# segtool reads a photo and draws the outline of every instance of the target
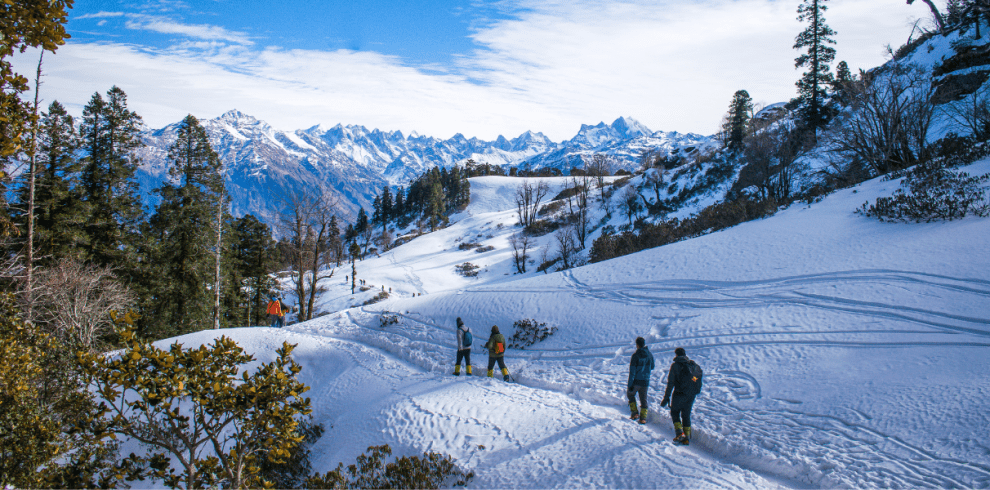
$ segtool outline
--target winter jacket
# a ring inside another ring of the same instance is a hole
[[[668,373],[664,398],[670,398],[671,394],[678,395],[683,395],[684,393],[679,392],[677,388],[680,385],[679,380],[680,376],[685,374],[686,365],[691,361],[687,356],[676,356],[671,366]]]
[[[485,345],[489,352],[489,356],[495,358],[500,358],[504,356],[504,349],[502,353],[495,353],[495,347],[497,343],[501,343],[503,345],[503,349],[507,347],[506,341],[504,336],[499,333],[491,336]]]
[[[462,324],[456,329],[457,346],[457,350],[463,350],[470,349],[470,346],[464,346],[464,332],[470,332],[470,329],[466,325]]]
[[[634,384],[645,385],[649,385],[651,373],[655,366],[654,358],[648,347],[645,346],[640,348],[631,356],[629,374],[627,386],[631,388]]]
[[[280,300],[276,299],[272,299],[268,304],[266,311],[267,314],[271,315],[280,316],[282,307]]]

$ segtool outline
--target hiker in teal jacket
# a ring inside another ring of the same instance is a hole
[[[510,381],[509,373],[504,362],[504,353],[506,344],[505,337],[499,331],[498,327],[493,325],[491,331],[491,335],[485,346],[489,352],[487,376],[493,378],[493,369],[496,362],[498,363],[503,375],[503,380]]]
[[[638,419],[640,424],[645,424],[648,411],[647,393],[649,385],[651,373],[655,366],[653,355],[645,345],[645,339],[641,337],[636,337],[635,344],[638,350],[631,356],[629,374],[627,385],[627,396],[631,412],[630,419]],[[640,407],[637,411],[636,398],[637,393],[640,401]]]
[[[466,342],[466,336],[471,336],[470,329],[464,323],[459,316],[456,320],[457,327],[456,331],[457,347],[454,375],[456,376],[460,375],[461,362],[463,358],[466,365],[466,374],[470,376],[472,373],[472,368],[470,356],[471,352],[471,345]]]

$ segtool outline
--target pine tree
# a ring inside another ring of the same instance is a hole
[[[249,214],[233,221],[233,232],[230,241],[232,268],[238,274],[234,284],[241,284],[242,288],[231,288],[237,290],[245,289],[246,301],[237,301],[238,306],[244,304],[243,311],[231,312],[249,315],[247,321],[248,325],[259,325],[266,317],[265,311],[266,299],[276,290],[277,282],[268,274],[275,270],[276,248],[270,227]]]
[[[752,116],[753,108],[752,99],[746,90],[738,90],[734,95],[730,105],[728,115],[722,129],[726,137],[725,143],[727,148],[734,151],[740,149],[746,134],[749,122]]]
[[[798,20],[807,23],[808,27],[796,37],[794,49],[807,49],[806,53],[795,59],[795,68],[807,67],[808,70],[797,83],[802,121],[807,128],[815,130],[823,126],[827,122],[828,116],[824,103],[826,96],[826,87],[832,86],[833,78],[829,65],[835,58],[834,39],[835,31],[825,24],[824,13],[827,9],[825,3],[829,0],[805,0],[798,8]]]
[[[219,172],[220,160],[211,147],[205,130],[194,116],[189,115],[180,124],[176,141],[169,150],[169,175],[171,179],[156,190],[162,199],[148,225],[158,244],[154,254],[154,264],[162,269],[156,274],[159,284],[149,312],[145,316],[147,323],[166,337],[206,328],[213,313],[213,297],[210,291],[214,278],[216,235],[216,204],[225,192],[223,179]]]
[[[82,230],[88,217],[88,209],[82,198],[78,184],[78,173],[81,167],[75,154],[80,144],[72,116],[67,113],[62,105],[56,101],[51,104],[47,113],[42,113],[40,123],[36,179],[35,208],[35,247],[39,260],[37,264],[43,266],[51,264],[62,258],[79,258],[87,240]],[[28,186],[24,185],[18,191],[18,201],[25,204],[28,200]],[[18,221],[24,222],[27,216],[18,216]],[[18,207],[26,209],[27,204]]]
[[[85,230],[88,237],[87,251],[90,260],[99,265],[129,268],[136,262],[135,253],[140,238],[138,227],[144,216],[134,175],[139,163],[133,152],[143,145],[139,136],[141,117],[126,108],[126,94],[115,85],[108,91],[106,101],[97,92],[84,108],[81,129],[83,160],[81,183],[85,201],[91,211]]]
[[[381,209],[383,228],[386,228],[389,222],[394,218],[393,209],[393,198],[389,186],[383,186],[381,197]]]

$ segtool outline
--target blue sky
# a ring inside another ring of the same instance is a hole
[[[286,130],[341,123],[445,137],[458,133],[490,140],[501,134],[511,138],[527,130],[541,131],[556,141],[572,137],[582,125],[629,116],[653,129],[713,134],[736,89],[747,89],[756,102],[768,104],[791,99],[799,72],[794,69],[793,39],[803,27],[796,19],[797,0],[641,0],[610,1],[554,0],[349,1],[151,0],[137,2],[76,0],[68,26],[72,39],[54,55],[45,56],[43,95],[46,101],[58,100],[78,114],[91,95],[118,85],[129,95],[129,104],[153,129],[179,120],[188,113],[210,119],[234,108]],[[885,45],[897,47],[907,40],[915,20],[927,23],[928,9],[919,3],[908,7],[903,0],[830,0],[826,20],[837,33],[838,60],[846,60],[852,69],[873,67],[885,61]],[[37,57],[29,53],[14,60],[22,73],[31,73]]]

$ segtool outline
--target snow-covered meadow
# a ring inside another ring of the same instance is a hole
[[[372,289],[351,296],[348,265],[336,271],[319,303],[326,315],[281,329],[247,328],[190,334],[178,340],[192,346],[224,333],[266,362],[283,340],[299,344],[295,354],[317,418],[328,430],[313,448],[314,470],[323,471],[351,462],[370,445],[390,444],[397,454],[447,453],[476,475],[470,487],[754,488],[779,487],[990,487],[990,218],[973,218],[929,224],[886,224],[853,213],[865,201],[894,192],[900,182],[876,179],[835,193],[812,205],[796,203],[772,217],[678,243],[563,272],[514,274],[508,237],[518,230],[512,197],[518,178],[472,178],[472,203],[450,226],[357,264],[358,276]],[[706,369],[706,384],[694,410],[694,439],[689,447],[673,446],[670,417],[659,408],[666,369],[678,345]],[[513,321],[531,318],[560,328],[556,335],[528,349],[508,351],[506,359],[516,384],[485,378],[483,343],[492,324],[511,338]],[[652,381],[649,424],[642,427],[626,419],[625,380],[635,336],[645,337],[659,364]],[[455,317],[462,317],[475,333],[474,376],[453,377]],[[469,261],[483,267],[477,279],[458,276],[453,266]],[[394,291],[388,301],[355,308],[383,288]],[[465,240],[495,247],[484,254],[457,248]],[[990,172],[990,159],[964,169],[975,175]],[[398,325],[379,326],[383,309],[397,315]]]

